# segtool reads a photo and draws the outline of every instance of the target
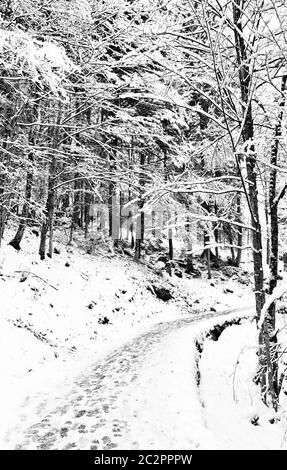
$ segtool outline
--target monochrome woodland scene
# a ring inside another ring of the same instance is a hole
[[[82,450],[107,451],[130,450],[275,450],[287,449],[287,7],[284,0],[0,0],[0,300],[0,450]]]

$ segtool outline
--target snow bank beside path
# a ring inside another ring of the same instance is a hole
[[[231,326],[225,329],[217,341],[205,339],[199,366],[201,376],[200,387],[200,395],[204,406],[203,410],[206,426],[213,435],[217,443],[217,448],[224,449],[276,449],[287,448],[285,436],[286,430],[286,420],[283,413],[278,412],[282,421],[274,424],[269,423],[274,418],[273,411],[266,407],[260,399],[259,390],[252,380],[256,372],[257,362],[256,350],[257,344],[256,325],[247,321],[240,325]]]

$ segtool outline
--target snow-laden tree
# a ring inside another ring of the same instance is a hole
[[[270,227],[270,271],[269,294],[273,292],[277,282],[278,256],[278,226],[277,207],[285,192],[285,186],[278,190],[276,184],[277,173],[281,170],[277,160],[284,151],[284,141],[282,141],[282,124],[284,120],[286,74],[286,50],[285,27],[286,7],[282,2],[271,2],[236,0],[230,1],[219,2],[214,1],[188,2],[198,27],[197,41],[202,34],[205,38],[204,48],[199,54],[195,47],[189,54],[192,64],[186,65],[186,75],[191,87],[204,101],[205,105],[196,102],[208,120],[214,123],[221,135],[218,139],[225,139],[225,147],[229,146],[228,155],[232,155],[241,182],[240,189],[244,194],[249,213],[254,269],[254,275],[257,321],[265,301],[263,265],[262,218],[261,204],[265,202],[259,193],[267,183],[267,222]],[[261,327],[259,343],[260,371],[260,379],[263,399],[276,408],[279,394],[277,375],[277,351],[275,327],[275,306],[271,305]],[[190,42],[190,36],[182,35],[186,45]],[[242,162],[245,163],[246,173],[242,167]]]

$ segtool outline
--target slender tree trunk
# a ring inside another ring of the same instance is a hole
[[[141,170],[139,182],[140,186],[140,191],[138,207],[141,212],[137,215],[136,232],[135,251],[134,258],[137,262],[141,257],[141,253],[142,243],[144,239],[145,223],[145,219],[144,212],[141,211],[144,205],[144,202],[142,198],[142,195],[145,183],[145,176]],[[145,156],[143,152],[141,152],[140,157],[140,166],[142,171],[145,163]]]
[[[4,196],[3,198],[3,202],[1,201],[2,197],[1,197],[4,192],[4,188],[3,191],[0,187],[0,245],[1,247],[1,243],[4,233],[7,216],[7,208],[5,207]],[[0,184],[1,186],[1,181]]]
[[[229,225],[228,224],[227,229],[228,242],[231,246],[230,245],[231,261],[232,266],[235,266],[236,261],[235,250],[233,246],[234,240],[231,226]]]
[[[173,244],[173,233],[172,228],[168,228],[168,235],[169,255],[169,259],[172,260],[173,260],[173,251],[174,253]],[[165,148],[163,149],[164,159],[163,158],[164,166],[164,174],[165,182],[169,181],[168,180],[168,176],[167,159],[167,149]],[[171,212],[169,209],[167,212],[167,223],[169,224],[171,220]]]
[[[132,221],[129,226],[130,235],[131,239],[131,243],[130,245],[131,249],[134,249],[135,245],[134,234],[134,224]],[[134,214],[133,213],[132,211],[129,211],[129,220],[131,220],[132,219]],[[131,201],[131,192],[129,189],[129,201]]]
[[[11,144],[13,133],[12,129],[14,124],[13,113],[14,115],[14,109],[9,106],[3,108],[1,112],[5,117],[5,121],[10,124],[5,124],[1,130],[0,135],[3,139],[3,142],[1,142],[1,146],[3,150],[1,150],[1,159],[2,167],[6,169],[6,172],[0,173],[0,246],[3,238],[8,215],[8,209],[10,200],[9,183],[9,177],[10,155],[9,151],[12,144]],[[0,79],[0,87],[2,84],[2,79]]]
[[[53,255],[53,248],[54,228],[54,220],[55,200],[55,194],[53,189],[52,193],[51,204],[51,208],[49,211],[49,246],[48,255],[51,259]]]
[[[210,248],[205,248],[204,250],[205,256],[206,254],[208,272],[208,279],[211,279],[211,252]],[[204,235],[204,247],[208,246],[210,243],[210,237],[209,235],[205,230]]]
[[[42,224],[40,239],[39,255],[41,260],[44,260],[46,255],[46,244],[47,236],[49,228],[53,231],[53,219],[55,202],[54,185],[54,180],[56,168],[56,159],[54,155],[52,155],[49,171],[48,189],[48,193],[45,211],[44,216],[45,214],[45,219]],[[52,242],[50,242],[49,247],[49,255],[51,258],[52,254],[51,252],[52,246]]]
[[[173,245],[172,232],[169,228],[169,236],[168,234],[169,240],[169,259],[172,260],[173,260],[174,253],[173,250]]]
[[[6,187],[6,175],[4,174],[0,176],[0,244],[1,246],[1,242],[4,235],[5,228],[7,216],[7,209],[6,205],[7,201],[5,193]]]
[[[127,237],[128,237],[128,241],[130,238],[130,245],[131,249],[134,249],[135,245],[134,236],[134,227],[133,218],[134,214],[133,211],[130,210],[128,215],[129,221]],[[128,193],[128,202],[130,202],[132,198],[132,195],[130,187],[129,186]]]
[[[187,245],[187,252],[188,250],[186,257],[186,271],[185,269],[186,274],[192,274],[194,271],[193,254],[189,252],[193,251],[192,250],[192,244],[191,237],[189,237]]]
[[[123,213],[123,209],[125,201],[124,200],[124,193],[121,189],[120,191],[119,198],[119,210],[120,214],[119,215],[120,221],[120,225],[119,230],[120,228],[120,235],[119,233],[120,239],[122,242],[123,240],[123,231],[124,221],[125,219]]]
[[[135,244],[135,253],[134,257],[135,261],[136,261],[140,260],[141,256],[142,242],[144,239],[144,213],[140,212],[137,219],[136,237]],[[143,205],[143,204],[142,200],[139,204],[139,209],[142,209]]]
[[[134,159],[134,139],[132,135],[131,140],[131,142],[129,150],[129,171],[131,175],[133,167]],[[132,221],[129,225],[130,245],[131,249],[135,249],[134,229],[134,224]],[[131,181],[129,178],[128,195],[128,201],[130,202],[132,199]],[[134,215],[133,211],[129,211],[129,220],[131,220],[132,219]]]
[[[155,237],[156,237],[156,212],[153,210],[152,209],[151,216],[152,232],[152,236]]]
[[[80,194],[80,226],[83,230],[85,226],[85,192],[84,188],[85,184],[84,180],[82,178],[80,186],[81,187]]]
[[[116,196],[116,185],[112,178],[112,174],[110,177],[110,181],[108,185],[108,203],[109,225],[109,237],[113,237],[115,231],[113,225],[113,224],[115,220],[115,214],[113,214],[113,212],[115,208],[114,204],[114,200]],[[112,148],[110,149],[109,162],[110,172],[112,173],[115,171],[116,167],[116,150],[118,143],[117,138],[115,138],[113,143],[112,144]],[[117,244],[118,240],[114,240],[115,244]]]
[[[57,164],[57,160],[55,154],[56,153],[52,153],[51,158],[49,169],[48,186],[48,192],[45,210],[44,214],[45,218],[42,224],[40,239],[39,253],[41,261],[45,259],[46,251],[46,243],[48,230],[50,230],[49,249],[48,257],[52,258],[53,252],[53,227],[55,204],[55,183]],[[58,126],[54,128],[53,141],[53,148],[57,148],[58,144],[59,136],[59,126],[61,118],[61,110],[59,110],[57,121]]]
[[[71,222],[70,238],[69,243],[71,243],[73,239],[73,235],[75,231],[79,226],[80,228],[81,212],[81,177],[80,173],[76,172],[74,176],[75,180],[74,181],[73,205],[72,219]]]
[[[213,229],[215,242],[218,246],[219,240],[219,229],[218,224],[217,222],[213,224]],[[214,263],[216,269],[217,268],[219,267],[219,249],[216,245],[215,250],[215,259]],[[218,214],[218,207],[216,203],[214,205],[214,212],[217,217]]]
[[[88,234],[89,225],[90,221],[90,216],[91,198],[91,193],[89,188],[88,187],[87,182],[85,182],[85,189],[86,187],[84,198],[84,222],[85,234],[85,238],[87,238]]]
[[[186,271],[185,269],[186,274],[190,274],[194,271],[193,254],[189,252],[192,252],[192,243],[190,225],[190,220],[188,214],[186,217],[185,225],[185,229],[188,235],[187,245],[186,262]],[[188,204],[186,204],[186,209],[189,210]]]
[[[282,134],[282,123],[285,104],[285,91],[287,79],[287,75],[283,75],[281,83],[281,87],[282,97],[280,101],[280,109],[275,128],[275,135],[274,142],[271,149],[270,170],[269,195],[270,230],[270,273],[268,293],[271,295],[277,285],[278,273],[278,204],[276,198],[277,172],[279,145],[279,141]],[[275,333],[276,309],[276,303],[274,302],[269,308],[266,318],[270,341],[270,351],[272,363],[272,377],[274,390],[277,398],[279,393],[278,386],[278,362],[277,341],[277,337]]]
[[[241,0],[234,0],[233,8],[235,29],[234,29],[239,76],[242,104],[243,102],[243,112],[245,119],[242,133],[243,141],[248,143],[246,149],[247,156],[246,161],[247,176],[249,181],[249,198],[251,213],[251,221],[253,229],[252,233],[253,245],[254,278],[255,286],[256,306],[257,318],[260,317],[261,310],[265,302],[265,295],[263,285],[262,239],[261,234],[261,227],[259,217],[257,180],[256,171],[256,162],[255,149],[252,143],[254,136],[252,109],[251,103],[249,99],[251,80],[249,69],[249,63],[243,30],[242,22],[243,10],[242,12]]]
[[[30,167],[27,172],[25,192],[25,200],[22,211],[20,221],[17,232],[9,244],[15,248],[16,250],[20,250],[20,246],[25,230],[27,223],[27,219],[29,215],[31,197],[32,193],[33,177],[33,173],[32,166],[34,161],[34,157],[33,152],[29,152],[28,159]]]
[[[261,228],[259,216],[257,180],[256,173],[256,157],[254,144],[252,143],[254,136],[252,106],[250,99],[251,85],[251,78],[249,69],[250,61],[247,54],[247,50],[242,23],[243,22],[244,11],[241,0],[234,0],[233,9],[234,31],[240,87],[241,91],[241,99],[245,118],[242,131],[243,141],[245,144],[247,176],[249,183],[249,206],[251,214],[253,252],[254,280],[256,307],[256,314],[258,321],[265,301],[263,266],[262,243]],[[270,346],[268,329],[266,321],[264,321],[259,336],[259,368],[261,391],[263,401],[267,404],[269,397],[275,409],[277,406],[277,398],[274,389],[271,359],[270,358]]]
[[[235,261],[235,266],[238,267],[240,266],[242,254],[242,249],[239,249],[242,247],[243,243],[243,228],[239,226],[238,229],[237,245],[238,245],[237,253]],[[241,212],[241,196],[239,193],[237,196],[237,204],[236,202],[237,208],[237,221],[241,223],[242,222],[241,217],[242,217]]]
[[[266,229],[266,262],[268,266],[270,263],[270,231],[269,204],[269,199],[267,195],[265,193],[264,198],[264,209],[265,213]]]
[[[218,246],[216,246],[215,249],[215,267],[218,268],[219,266],[219,250]],[[219,231],[217,225],[216,225],[214,229],[214,237],[216,245],[217,245],[218,245],[219,241]]]
[[[33,172],[34,156],[34,152],[35,151],[31,150],[28,155],[28,166],[26,178],[25,195],[25,199],[22,210],[21,217],[18,229],[15,235],[9,244],[15,248],[16,250],[20,250],[20,246],[27,224],[27,219],[29,215],[33,183]],[[38,110],[40,106],[40,102],[38,96],[38,94],[35,90],[32,96],[35,100],[29,117],[29,121],[33,122],[37,117]],[[35,136],[36,130],[34,125],[29,132],[28,141],[31,146],[35,146]]]

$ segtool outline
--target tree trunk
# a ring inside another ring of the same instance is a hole
[[[140,180],[139,178],[140,190],[139,201],[138,205],[140,212],[137,217],[136,228],[136,232],[135,251],[134,258],[137,262],[141,257],[141,253],[142,243],[144,239],[145,223],[145,219],[144,212],[141,211],[144,205],[144,202],[142,198],[145,182],[145,176],[142,171],[141,173],[140,171]],[[141,152],[140,157],[140,164],[142,170],[145,163],[145,156],[143,152]]]
[[[227,228],[228,243],[230,244],[231,261],[231,265],[234,266],[235,266],[236,261],[235,250],[233,246],[234,241],[233,236],[232,229],[230,225],[228,225]]]
[[[266,262],[269,267],[270,261],[270,231],[269,204],[269,199],[267,195],[265,193],[264,196],[264,207],[265,211],[266,231]]]
[[[214,262],[215,268],[217,268],[219,267],[219,249],[217,245],[215,248],[215,264]],[[214,237],[216,245],[220,244],[219,243],[219,231],[217,225],[214,229]]]
[[[30,203],[32,191],[33,179],[33,172],[32,168],[28,168],[27,175],[25,191],[25,200],[22,211],[19,226],[17,231],[15,235],[9,244],[17,250],[20,250],[20,246],[25,230],[27,223],[27,219],[29,215]],[[28,159],[29,163],[32,167],[34,161],[34,157],[33,152],[29,152]]]
[[[169,243],[169,259],[172,260],[173,260],[173,245],[172,232],[170,228],[169,230],[169,236],[168,234],[169,240],[168,239]]]
[[[131,239],[130,245],[131,249],[134,249],[135,245],[134,234],[134,224],[135,223],[131,222],[129,228]],[[133,217],[133,215],[132,211],[129,211],[129,219],[130,221]]]
[[[215,243],[217,245],[219,244],[219,227],[218,222],[214,223],[213,224],[213,228]],[[215,249],[215,257],[214,264],[215,268],[218,268],[219,266],[219,250],[218,246],[216,246]],[[214,203],[214,212],[217,217],[218,215],[218,207],[217,203]]]
[[[151,216],[151,222],[152,228],[151,232],[153,237],[156,237],[156,212],[153,210],[152,209]]]
[[[116,219],[113,213],[115,208],[114,200],[116,196],[116,184],[112,178],[112,174],[116,169],[116,150],[118,143],[118,141],[116,137],[111,145],[109,160],[109,166],[111,174],[110,177],[110,181],[108,185],[108,202],[109,224],[109,237],[113,238],[115,233],[115,228],[113,225]],[[116,245],[119,240],[116,239],[114,241]]]
[[[57,161],[56,157],[54,153],[52,153],[51,158],[49,169],[48,188],[48,192],[45,211],[44,214],[45,218],[42,224],[40,240],[39,254],[41,260],[45,260],[46,248],[46,242],[48,230],[50,229],[49,252],[49,257],[52,258],[53,252],[53,226],[55,203],[55,182],[57,165]],[[53,148],[57,148],[58,144],[59,134],[59,126],[61,118],[61,110],[60,108],[58,115],[57,121],[58,127],[55,127],[53,137]]]
[[[113,182],[109,182],[108,187],[108,211],[109,229],[109,237],[112,237],[113,233],[113,206],[114,190],[114,186]]]
[[[8,209],[10,198],[9,190],[8,185],[9,179],[10,159],[11,159],[9,150],[10,150],[13,134],[12,129],[14,122],[14,109],[8,105],[1,110],[2,115],[5,116],[5,120],[7,124],[2,127],[0,135],[3,140],[1,144],[3,150],[1,150],[1,160],[2,168],[6,168],[4,169],[7,170],[2,173],[0,171],[0,246],[4,233],[7,219],[8,215]],[[2,84],[2,79],[0,79],[0,87]],[[2,88],[5,89],[5,86]]]
[[[71,224],[70,236],[69,243],[71,243],[73,239],[73,235],[75,231],[79,226],[80,228],[81,210],[81,177],[80,173],[75,173],[73,200],[73,208]]]
[[[282,97],[280,101],[280,109],[275,128],[275,139],[271,149],[270,170],[269,195],[270,230],[270,261],[269,265],[270,269],[269,287],[268,292],[270,296],[272,294],[277,285],[278,273],[278,204],[276,198],[277,170],[279,145],[279,140],[282,134],[282,127],[283,113],[285,105],[285,92],[287,76],[283,75],[281,83],[281,87]],[[271,372],[276,401],[276,407],[279,393],[278,386],[278,362],[277,341],[277,337],[275,333],[276,309],[276,304],[274,301],[270,307],[269,307],[266,318],[267,325],[270,341],[270,350],[272,367]]]
[[[211,279],[211,252],[210,248],[205,248],[204,251],[207,261],[208,275],[208,279]],[[209,245],[210,243],[210,237],[209,235],[205,230],[204,235],[204,247]]]
[[[242,109],[245,119],[243,125],[242,134],[243,142],[247,144],[245,145],[247,177],[249,182],[248,201],[251,216],[253,253],[254,280],[256,307],[256,315],[258,321],[265,301],[262,246],[261,227],[259,217],[257,180],[256,173],[256,159],[255,148],[253,143],[254,133],[253,127],[252,104],[250,99],[251,85],[251,78],[249,69],[250,63],[247,53],[247,49],[244,37],[244,33],[242,24],[244,13],[242,9],[241,0],[234,0],[233,7],[234,33],[239,77],[239,81],[241,92]],[[259,335],[259,368],[261,391],[263,401],[267,403],[269,396],[274,407],[276,408],[277,399],[274,392],[273,381],[270,377],[270,370],[272,366],[270,362],[270,349],[268,329],[265,320]]]
[[[243,228],[239,226],[237,230],[238,230],[237,244],[239,248],[237,249],[237,253],[235,261],[235,267],[239,267],[241,262],[242,253],[242,249],[241,248],[243,244]],[[242,222],[241,217],[241,196],[239,193],[237,196],[237,218],[236,220],[240,223]]]
[[[192,250],[192,245],[191,236],[188,240],[187,248],[186,263],[186,271],[185,269],[186,274],[192,274],[194,271],[193,257]]]
[[[53,220],[55,203],[54,180],[56,169],[56,158],[53,154],[52,156],[49,171],[48,189],[48,193],[45,211],[45,219],[42,224],[40,240],[39,254],[41,260],[45,260],[46,250],[46,243],[48,231],[50,227],[50,231],[49,256],[52,257],[53,244],[52,239],[53,241]]]
[[[173,260],[173,233],[172,228],[168,228],[168,235],[169,255],[169,259],[172,260]],[[164,171],[164,177],[166,183],[168,181],[168,177],[167,158],[167,150],[165,147],[163,150],[164,157],[163,161]],[[171,221],[171,212],[169,209],[167,212],[167,224],[169,225]]]
[[[86,189],[84,196],[84,224],[85,234],[85,238],[87,238],[88,234],[89,225],[90,221],[90,216],[91,198],[91,192],[88,188],[87,183],[87,181],[85,185]]]
[[[4,190],[0,189],[0,245],[1,247],[1,243],[4,233],[7,216],[7,210],[4,203],[5,202],[1,202],[1,197],[4,192]]]
[[[16,250],[20,250],[20,246],[27,224],[27,219],[30,213],[30,205],[32,192],[33,180],[34,151],[33,150],[28,153],[28,166],[26,178],[25,195],[25,199],[22,210],[19,226],[17,231],[15,235],[9,244],[15,248]],[[31,96],[34,100],[33,105],[29,114],[28,121],[31,123],[37,119],[38,110],[40,109],[40,102],[39,95],[36,89],[33,91]],[[35,126],[32,126],[29,132],[28,137],[28,141],[31,146],[35,146],[35,138],[36,130]]]
[[[143,242],[144,236],[144,213],[142,212],[138,215],[137,222],[136,232],[135,249],[135,253],[134,257],[135,261],[139,261],[141,258],[142,240]],[[139,209],[143,208],[143,203],[139,203]]]
[[[124,236],[123,233],[124,222],[125,218],[123,212],[124,202],[125,204],[124,197],[124,193],[121,189],[120,191],[119,198],[119,236],[121,241],[123,241]]]

